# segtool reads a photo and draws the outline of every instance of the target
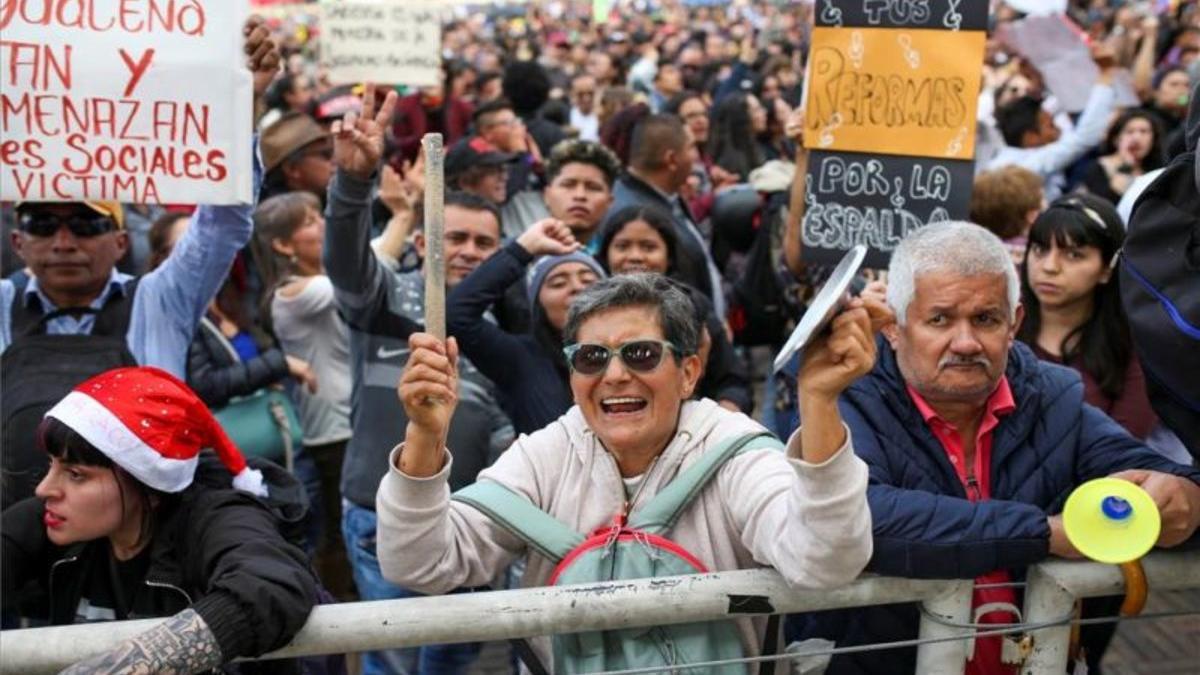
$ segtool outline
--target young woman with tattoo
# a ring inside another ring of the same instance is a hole
[[[205,672],[241,657],[254,657],[284,646],[303,624],[317,599],[318,585],[305,554],[280,533],[285,519],[303,511],[299,485],[279,468],[251,469],[200,399],[178,379],[153,367],[114,369],[83,382],[47,413],[35,439],[49,458],[49,472],[36,489],[36,497],[19,502],[3,512],[0,578],[5,609],[43,618],[56,625],[109,620],[169,617],[156,627],[63,671],[67,673]],[[294,663],[271,661],[252,672],[291,672]]]

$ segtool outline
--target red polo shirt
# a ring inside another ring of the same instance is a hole
[[[1016,409],[1007,377],[1002,377],[995,390],[987,400],[980,425],[976,434],[973,466],[967,466],[963,443],[958,430],[935,412],[916,390],[907,385],[907,392],[935,437],[939,440],[958,476],[970,501],[990,500],[990,463],[993,431],[1001,418]],[[973,658],[967,662],[966,675],[1010,675],[1016,672],[1016,666],[1004,666],[1000,660],[1002,637],[976,638]],[[976,608],[988,603],[1002,602],[1018,606],[1016,592],[1012,587],[978,588],[983,585],[1006,583],[1011,580],[1007,571],[997,570],[977,577],[972,606]],[[992,611],[978,617],[978,623],[1015,623],[1017,618],[1007,611]]]

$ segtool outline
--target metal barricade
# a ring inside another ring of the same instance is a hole
[[[918,641],[917,673],[962,673],[974,633],[970,627],[972,582],[968,580],[922,580],[865,576],[838,590],[792,589],[772,570],[743,570],[699,575],[318,606],[289,645],[262,658],[275,658],[364,651],[431,644],[500,640],[584,631],[659,625],[783,613],[793,613],[906,602],[921,602],[923,609]],[[1076,598],[1121,593],[1123,582],[1118,568],[1109,565],[1053,560],[1031,567],[1027,583],[1025,620],[1034,645],[1021,673],[1028,675],[1065,672],[1071,610]],[[0,631],[0,673],[50,674],[150,628],[160,619]],[[1200,587],[1200,551],[1155,553],[1143,561],[1151,589],[1161,590]],[[1024,632],[1020,625],[1010,632]]]

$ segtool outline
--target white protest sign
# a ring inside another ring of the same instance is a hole
[[[330,81],[336,84],[350,84],[368,81],[392,85],[433,86],[438,84],[441,65],[441,25],[446,6],[443,2],[432,0],[327,0],[322,2],[321,41],[321,61],[328,69]]]
[[[248,13],[247,0],[150,0],[136,3],[95,0],[0,0],[0,200],[31,201],[113,200],[130,203],[248,203],[252,202],[252,78],[244,63],[242,25]]]
[[[1093,60],[1083,32],[1062,16],[1031,16],[1006,26],[1001,32],[1001,39],[1029,61],[1043,76],[1046,87],[1055,97],[1063,110],[1073,113],[1080,112],[1086,107],[1092,88],[1099,79],[1100,71]],[[1126,70],[1116,72],[1113,84],[1117,94],[1116,104],[1121,107],[1132,107],[1140,104],[1132,85],[1132,79]]]

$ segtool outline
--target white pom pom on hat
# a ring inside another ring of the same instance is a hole
[[[243,456],[199,397],[185,384],[169,373],[157,368],[142,366],[110,370],[87,380],[76,387],[45,415],[63,422],[119,466],[143,483],[162,492],[173,493],[182,491],[192,483],[201,449],[212,448],[233,476],[233,487],[261,497],[268,496],[261,472],[248,467]]]

